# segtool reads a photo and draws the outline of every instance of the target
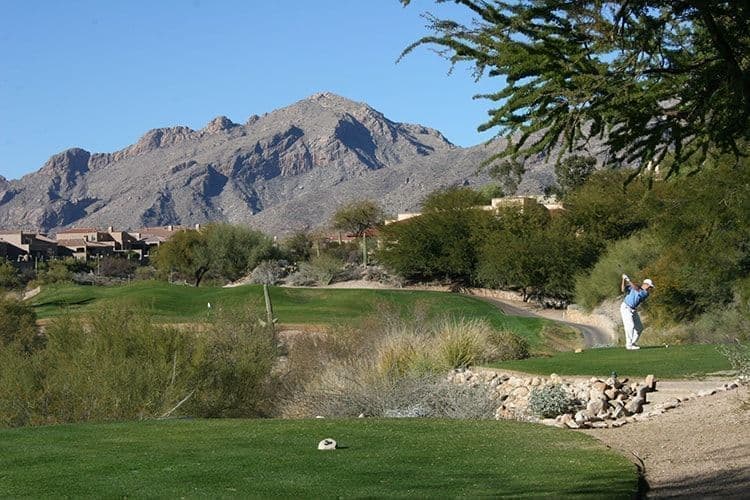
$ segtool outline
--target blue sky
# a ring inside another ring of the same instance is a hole
[[[438,129],[457,145],[470,146],[492,137],[493,133],[479,134],[475,129],[486,119],[490,101],[471,99],[475,94],[495,90],[499,82],[487,78],[475,83],[467,65],[448,75],[449,64],[427,48],[420,48],[396,65],[401,49],[428,32],[421,14],[428,11],[443,17],[466,19],[466,11],[452,4],[435,4],[433,0],[414,0],[406,9],[396,0],[290,0],[283,2],[260,0],[139,0],[117,1],[96,0],[34,1],[0,0],[0,175],[12,179],[39,169],[49,156],[70,147],[81,147],[92,152],[111,152],[133,143],[150,128],[181,125],[199,129],[218,114],[242,123],[251,115],[269,112],[321,91],[330,91],[358,101],[366,102],[393,120],[421,124]]]

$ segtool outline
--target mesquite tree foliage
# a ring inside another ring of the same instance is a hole
[[[500,134],[513,138],[512,145],[503,155],[526,156],[562,145],[561,156],[597,137],[609,148],[611,164],[632,164],[642,168],[662,162],[667,156],[674,159],[668,167],[668,174],[676,173],[682,163],[691,158],[697,166],[708,154],[732,152],[736,158],[743,154],[750,135],[750,2],[743,0],[718,1],[696,0],[574,0],[452,0],[472,11],[473,21],[467,25],[425,14],[432,32],[406,48],[402,57],[421,45],[431,46],[454,64],[466,61],[474,66],[476,76],[503,77],[505,82],[497,92],[480,96],[498,104],[480,130],[498,128]]]

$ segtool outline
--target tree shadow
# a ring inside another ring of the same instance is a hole
[[[647,491],[646,498],[673,498],[677,497],[692,498],[750,498],[750,466],[719,471],[713,473],[689,476],[685,477],[666,485],[652,485]]]

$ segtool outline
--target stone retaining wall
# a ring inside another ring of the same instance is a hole
[[[652,374],[641,381],[631,381],[614,377],[604,380],[593,378],[586,380],[566,380],[553,373],[550,377],[530,376],[526,377],[513,374],[505,374],[489,370],[454,370],[448,377],[448,382],[476,387],[482,386],[491,388],[491,397],[498,405],[495,414],[495,419],[509,419],[531,421],[564,428],[615,428],[633,422],[658,415],[679,406],[688,399],[708,396],[720,391],[732,390],[739,387],[739,381],[734,381],[686,397],[676,398],[649,407],[648,394],[657,390],[657,381]],[[561,387],[571,403],[569,409],[552,418],[541,418],[531,413],[529,399],[533,393],[552,386]]]

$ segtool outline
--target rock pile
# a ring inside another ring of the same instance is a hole
[[[653,375],[646,376],[645,380],[632,382],[627,379],[618,379],[615,374],[606,380],[595,378],[587,380],[564,380],[554,373],[549,377],[525,377],[499,373],[492,371],[476,371],[459,369],[452,371],[448,378],[451,383],[466,384],[475,387],[485,386],[491,388],[491,396],[498,404],[495,414],[496,419],[512,419],[537,422],[564,428],[596,428],[619,427],[628,423],[655,416],[677,407],[688,398],[675,398],[645,409],[649,403],[647,394],[656,391],[657,381]],[[557,385],[563,389],[570,403],[570,408],[551,418],[540,418],[534,415],[530,408],[529,399],[534,392]],[[738,387],[738,382],[724,384],[716,390],[730,390]],[[696,397],[711,395],[699,393]]]

